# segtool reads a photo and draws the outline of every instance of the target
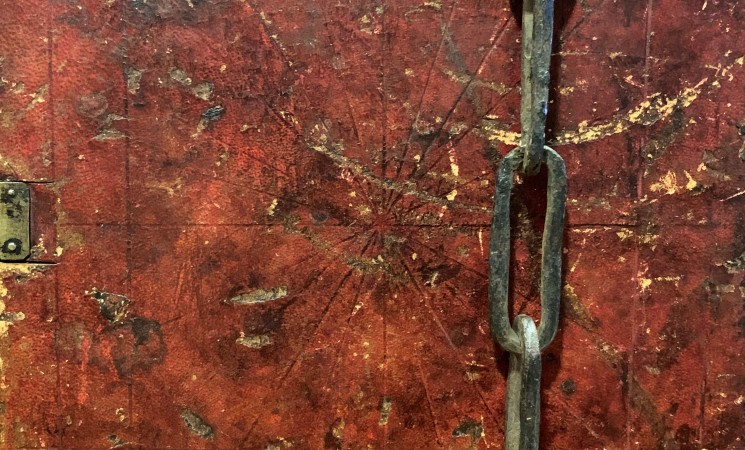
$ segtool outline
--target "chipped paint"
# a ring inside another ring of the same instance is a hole
[[[699,186],[699,184],[692,176],[688,171],[684,171],[684,173],[688,181],[685,187],[686,190],[691,191],[695,189]]]
[[[140,91],[141,85],[141,81],[144,70],[129,66],[125,67],[125,73],[127,84],[127,91],[131,94],[136,94]]]
[[[659,181],[650,185],[650,190],[653,192],[661,192],[670,195],[676,194],[680,189],[677,183],[677,176],[673,171],[669,171],[659,179]]]
[[[513,90],[515,88],[496,82],[484,81],[469,75],[463,74],[459,74],[450,69],[443,69],[443,73],[453,81],[461,85],[467,85],[476,88],[480,88],[487,89],[501,95],[503,95]]]
[[[278,199],[274,198],[271,203],[266,209],[266,214],[272,217],[275,213],[276,208],[278,204]]]
[[[227,303],[238,305],[247,305],[251,304],[264,303],[284,298],[288,295],[288,290],[286,286],[277,287],[266,289],[257,289],[233,297],[227,300]]]
[[[241,332],[239,337],[236,339],[236,343],[243,346],[254,349],[259,349],[268,346],[272,344],[272,340],[270,336],[266,335],[251,335],[247,336],[244,332]]]
[[[208,440],[214,439],[214,429],[201,417],[189,409],[183,409],[180,414],[185,426],[189,429],[190,432],[199,437]]]
[[[692,87],[683,89],[675,97],[666,97],[659,93],[653,94],[634,108],[626,113],[601,124],[592,125],[586,120],[579,123],[576,129],[564,131],[557,134],[557,138],[548,144],[553,145],[580,144],[594,141],[629,130],[633,126],[649,126],[668,118],[677,110],[687,108],[698,98],[709,79],[705,77]],[[515,146],[519,144],[520,133],[508,131],[488,116],[482,127],[489,140]]]
[[[390,415],[392,410],[393,402],[391,398],[387,397],[383,397],[381,401],[379,420],[378,422],[380,426],[384,426],[388,425]]]
[[[653,280],[648,278],[639,278],[639,285],[641,289],[642,292],[647,291],[652,284]]]

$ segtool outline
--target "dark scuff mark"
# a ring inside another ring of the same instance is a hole
[[[660,369],[667,369],[677,362],[679,356],[684,349],[688,347],[692,339],[693,331],[687,315],[689,308],[687,304],[675,303],[660,333],[659,338],[661,342],[657,354],[657,367]]]
[[[453,431],[452,435],[454,438],[469,437],[471,438],[471,448],[476,448],[476,444],[484,437],[484,433],[483,424],[467,416]]]
[[[146,27],[169,22],[176,23],[182,26],[192,26],[202,23],[208,22],[211,17],[222,13],[230,6],[230,2],[223,0],[189,0],[185,1],[169,0],[133,0],[124,3],[128,19],[135,27]]]
[[[561,389],[565,394],[570,395],[576,392],[577,387],[575,381],[571,379],[565,379],[561,384]]]
[[[736,274],[745,271],[745,251],[739,256],[731,260],[725,261],[724,266],[729,274]]]
[[[112,443],[111,447],[108,448],[113,449],[114,449],[122,447],[127,445],[130,444],[117,436],[117,435],[112,434],[108,436],[108,440]]]
[[[214,432],[213,427],[208,424],[204,419],[187,408],[183,410],[180,415],[187,428],[195,435],[207,440],[212,440],[214,437]]]
[[[222,117],[226,110],[224,106],[218,105],[205,110],[202,114],[202,117],[207,120],[211,122],[217,121]]]
[[[669,147],[682,135],[682,132],[689,124],[682,109],[677,109],[672,115],[669,122],[660,132],[655,138],[650,140],[641,150],[641,154],[648,161],[654,161],[664,154]]]
[[[102,117],[108,109],[109,105],[106,96],[101,93],[91,93],[93,94],[82,95],[77,100],[74,109],[80,115],[87,118],[94,119]]]
[[[104,368],[110,360],[120,378],[127,378],[138,372],[148,372],[156,365],[162,362],[166,353],[166,347],[162,332],[160,323],[154,320],[138,316],[128,317],[128,307],[132,303],[130,299],[122,295],[98,290],[94,288],[89,294],[98,304],[101,316],[107,321],[107,326],[102,329],[100,334],[94,338],[94,347],[91,358]],[[100,351],[105,347],[110,347],[109,351]]]
[[[162,362],[165,356],[166,348],[160,325],[157,321],[139,317],[134,317],[106,331],[107,335],[116,336],[116,342],[111,351],[111,358],[120,377],[126,378],[135,373],[149,372],[156,365]]]
[[[13,312],[5,311],[0,314],[0,321],[10,325],[14,324],[25,319],[25,314],[21,312]]]
[[[345,421],[341,418],[337,418],[333,423],[327,432],[324,437],[324,450],[341,450],[343,447],[343,439],[344,435]]]
[[[127,309],[131,301],[126,297],[122,295],[97,290],[95,287],[90,291],[90,296],[95,300],[99,307],[100,312],[103,317],[113,324],[121,323],[124,320],[127,313]]]
[[[216,105],[205,110],[201,115],[201,119],[197,127],[196,133],[192,136],[195,136],[202,132],[202,131],[210,129],[211,124],[221,119],[227,109],[221,105]]]

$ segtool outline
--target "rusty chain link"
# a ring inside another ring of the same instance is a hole
[[[562,249],[567,182],[565,165],[561,156],[545,144],[545,125],[547,112],[553,27],[553,0],[525,0],[523,7],[523,40],[521,122],[522,130],[520,146],[504,157],[498,170],[494,203],[490,249],[489,297],[491,334],[503,349],[510,352],[510,365],[507,384],[506,450],[537,450],[539,446],[540,416],[541,351],[552,342],[557,332],[560,308]],[[529,315],[519,315],[511,325],[509,317],[510,224],[510,202],[515,173],[519,169],[528,176],[537,173],[544,164],[548,168],[547,205],[542,244],[541,283],[541,318],[539,327]]]

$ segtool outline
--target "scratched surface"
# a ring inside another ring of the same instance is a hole
[[[34,254],[27,264],[0,264],[0,440],[5,448],[442,449],[503,448],[506,356],[488,337],[486,296],[490,208],[496,164],[519,140],[519,1],[486,1],[110,0],[0,0],[0,175],[32,183]],[[549,137],[551,144],[566,160],[570,183],[565,250],[563,313],[558,338],[544,353],[542,444],[548,449],[745,449],[745,212],[745,10],[740,0],[558,1]],[[514,310],[537,314],[540,234],[545,178],[523,180],[514,193]]]

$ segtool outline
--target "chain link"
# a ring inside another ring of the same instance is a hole
[[[521,112],[521,124],[522,130],[520,146],[525,149],[523,172],[529,175],[533,175],[539,171],[543,159],[545,144],[545,127],[548,109],[548,99],[550,76],[550,66],[554,21],[554,0],[524,0],[522,19],[523,26],[522,51]]]
[[[541,351],[551,343],[557,333],[560,309],[562,250],[567,183],[565,163],[559,154],[545,144],[545,126],[547,113],[553,26],[553,0],[525,0],[523,12],[523,41],[521,119],[522,132],[520,146],[507,154],[501,163],[497,175],[490,247],[489,297],[491,335],[503,349],[510,352],[510,364],[507,387],[506,450],[537,450],[539,446],[540,418]],[[541,317],[539,327],[528,315],[519,315],[511,325],[509,317],[510,232],[510,201],[516,170],[521,169],[527,176],[537,173],[544,164],[548,168],[547,205],[542,243],[541,282]]]

